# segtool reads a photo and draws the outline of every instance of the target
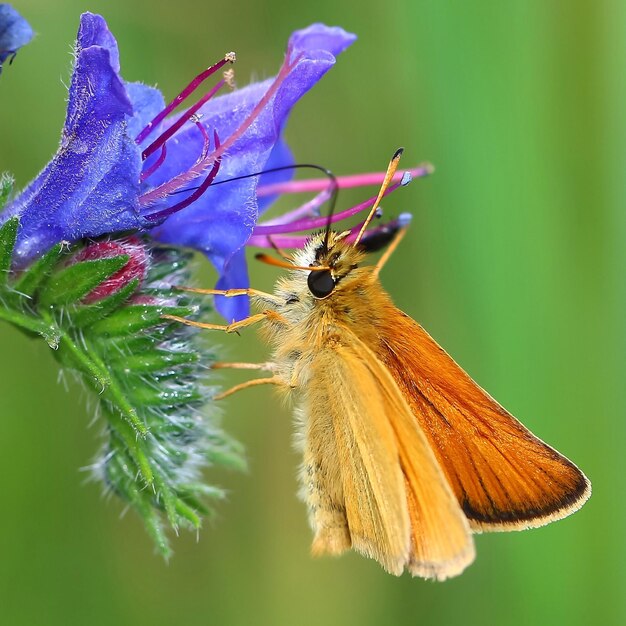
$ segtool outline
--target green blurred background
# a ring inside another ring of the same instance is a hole
[[[61,385],[49,349],[6,326],[0,327],[0,623],[9,625],[58,624],[346,624],[626,624],[626,506],[624,502],[625,311],[626,3],[602,1],[437,2],[424,0],[296,3],[277,0],[226,3],[152,0],[67,1],[27,0],[15,3],[39,34],[0,78],[0,170],[12,169],[20,187],[36,174],[56,148],[63,118],[72,44],[81,10],[102,12],[119,40],[124,78],[159,85],[169,98],[201,68],[231,48],[238,52],[238,84],[271,75],[279,67],[288,33],[315,20],[340,25],[359,34],[359,40],[295,110],[286,133],[299,160],[323,164],[339,174],[381,169],[398,144],[406,147],[404,164],[430,159],[437,167],[435,175],[398,192],[386,204],[388,213],[410,209],[416,215],[408,237],[383,273],[383,282],[399,306],[418,320],[487,389],[540,436],[577,462],[593,481],[594,497],[577,515],[548,527],[522,533],[477,536],[477,561],[460,577],[442,584],[389,576],[375,563],[353,554],[337,559],[312,560],[304,506],[295,498],[298,458],[291,448],[291,415],[266,388],[249,390],[227,402],[226,427],[247,446],[249,474],[210,471],[208,478],[231,492],[198,539],[189,532],[174,540],[175,556],[168,565],[157,556],[137,517],[102,494],[81,470],[98,450],[100,428],[85,409],[85,394],[71,382]],[[266,354],[252,331],[219,340],[230,358],[261,359]],[[253,285],[269,289],[276,271],[255,266]],[[365,196],[346,192],[339,198],[343,207]],[[214,276],[199,262],[207,286]]]

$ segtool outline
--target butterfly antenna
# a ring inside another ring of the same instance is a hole
[[[251,173],[225,179],[211,183],[211,187],[259,176],[265,174],[269,174],[294,169],[305,169],[305,168],[318,170],[329,178],[329,186],[331,186],[335,195],[338,186],[335,175],[328,169],[316,164],[300,163],[266,169]],[[188,187],[171,192],[170,195],[174,195],[196,190],[198,186]]]
[[[329,177],[331,186],[332,187],[331,196],[329,204],[329,210],[327,218],[327,222],[325,230],[324,243],[324,249],[328,251],[328,243],[332,219],[334,212],[338,195],[338,189],[339,189],[337,180],[335,176],[331,174]]]
[[[369,224],[377,212],[379,206],[381,201],[391,182],[399,164],[400,158],[403,152],[404,148],[399,148],[394,154],[388,166],[386,174],[376,199],[353,244],[355,246],[357,246],[362,238]]]

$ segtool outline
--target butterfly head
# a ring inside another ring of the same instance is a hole
[[[282,267],[290,267],[295,270],[293,278],[300,283],[302,275],[298,276],[298,272],[307,271],[307,286],[309,293],[317,300],[325,299],[335,292],[337,285],[357,269],[365,254],[379,250],[386,246],[401,228],[408,225],[411,215],[403,214],[385,226],[367,232],[367,227],[375,216],[380,216],[380,201],[388,190],[395,174],[403,149],[399,148],[394,154],[387,169],[383,182],[366,219],[354,233],[350,230],[339,232],[332,231],[330,227],[332,222],[332,205],[325,231],[311,236],[303,249],[296,252],[291,259],[280,261],[263,254],[256,254],[257,259],[269,264]],[[412,175],[406,171],[398,185],[407,185]]]
[[[307,277],[307,287],[315,299],[324,299],[331,295],[339,284],[357,269],[367,254],[378,251],[386,246],[393,238],[404,222],[397,220],[386,228],[373,232],[371,236],[364,236],[357,246],[349,240],[350,230],[341,232],[329,231],[313,235],[302,250],[297,251],[293,259],[294,266],[312,268]]]
[[[294,265],[300,267],[311,267],[307,277],[307,288],[315,299],[324,299],[331,295],[337,286],[355,269],[365,256],[361,248],[356,248],[346,241],[350,231],[339,232],[329,231],[319,233],[312,236],[304,247],[296,252],[293,259]]]

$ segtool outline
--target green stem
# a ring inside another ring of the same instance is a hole
[[[1,307],[0,310],[0,318],[13,324],[23,329],[37,334],[43,337],[50,347],[54,349],[58,347],[61,336],[61,332],[53,322],[40,321],[17,311]]]

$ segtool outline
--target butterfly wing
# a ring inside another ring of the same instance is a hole
[[[536,437],[473,381],[454,361],[417,323],[388,302],[385,326],[380,328],[374,351],[393,377],[421,427],[426,434],[464,512],[475,531],[514,530],[540,526],[564,517],[580,508],[590,495],[591,486],[584,474],[569,460]]]
[[[467,522],[421,430],[392,378],[370,349],[347,329],[343,329],[339,337],[329,339],[313,359],[303,407],[309,433],[305,432],[305,465],[314,471],[304,470],[311,479],[305,487],[310,505],[313,498],[315,531],[314,551],[334,553],[343,533],[335,517],[332,527],[324,527],[330,518],[329,511],[342,510],[352,546],[360,552],[379,561],[389,571],[398,575],[406,568],[415,575],[442,579],[458,574],[473,560],[474,550]],[[329,438],[332,432],[332,443],[321,450],[312,448],[320,439],[319,435]],[[332,475],[340,479],[341,489],[332,486]],[[320,499],[319,486],[325,497]],[[324,498],[327,506],[319,507]]]

